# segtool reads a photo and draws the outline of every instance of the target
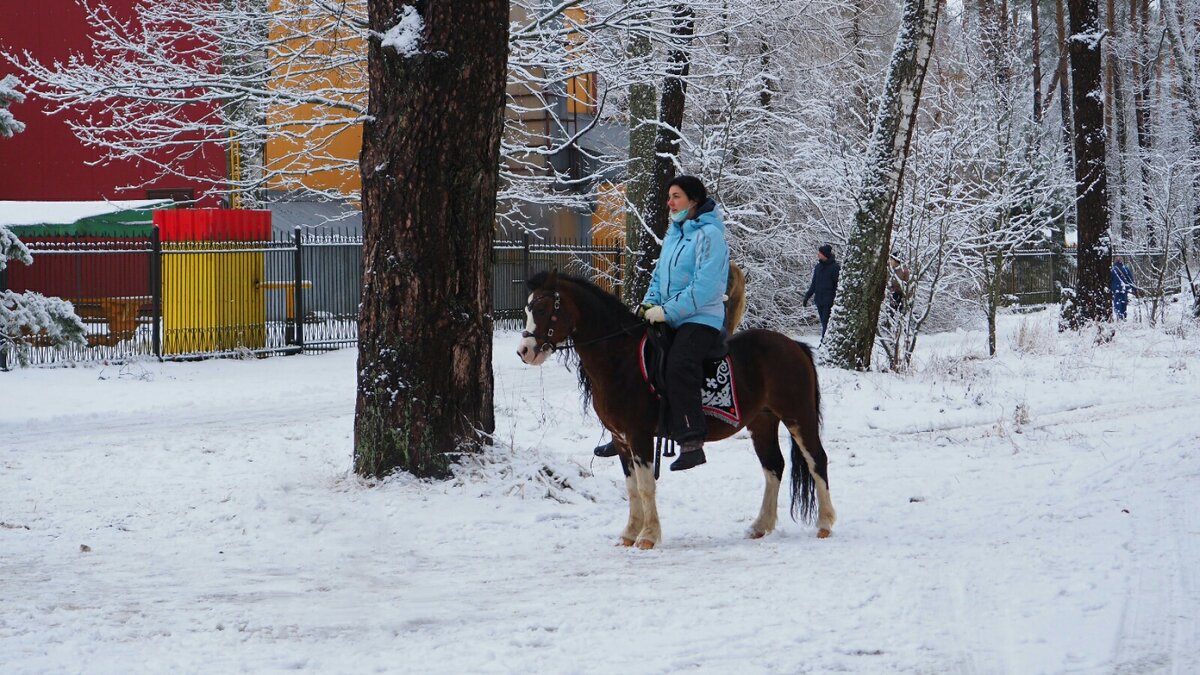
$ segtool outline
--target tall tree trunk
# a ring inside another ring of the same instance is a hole
[[[1042,119],[1042,94],[1041,90],[1042,84],[1041,45],[1041,37],[1039,11],[1039,0],[1030,0],[1031,24],[1032,66],[1033,119],[1036,125],[1040,126]]]
[[[1104,45],[1107,131],[1109,152],[1107,158],[1111,179],[1111,200],[1116,202],[1112,215],[1117,222],[1122,240],[1128,242],[1133,239],[1132,226],[1128,203],[1128,187],[1126,177],[1126,152],[1127,132],[1125,114],[1124,77],[1120,68],[1118,52],[1126,46],[1122,39],[1125,22],[1120,20],[1115,0],[1106,0],[1105,19],[1107,34]]]
[[[682,127],[685,108],[687,84],[686,78],[690,70],[690,61],[686,44],[694,33],[694,12],[686,5],[678,4],[674,6],[673,38],[677,41],[669,53],[667,73],[662,86],[659,108],[659,123],[656,134],[652,189],[647,197],[645,211],[649,216],[655,236],[660,240],[665,236],[669,219],[667,201],[668,183],[677,175],[676,162],[680,149],[679,145],[681,138],[678,132]],[[646,271],[647,277],[652,272],[654,260],[646,256],[645,261],[649,263]]]
[[[1150,218],[1153,208],[1148,160],[1152,145],[1149,104],[1151,70],[1146,62],[1150,52],[1148,45],[1148,26],[1149,0],[1130,0],[1130,25],[1134,35],[1134,43],[1131,74],[1133,83],[1134,103],[1134,126],[1138,147],[1136,162],[1138,174],[1138,189],[1141,196],[1142,213],[1140,219],[1145,225],[1147,245],[1151,251],[1157,246],[1154,225]]]
[[[1066,24],[1064,9],[1064,0],[1056,0],[1056,24],[1058,45],[1060,57],[1058,61],[1057,76],[1059,87],[1059,95],[1061,116],[1062,140],[1067,158],[1073,162],[1073,114],[1070,97],[1069,58],[1069,49],[1067,41]]]
[[[647,210],[647,199],[653,189],[653,169],[655,161],[656,120],[658,116],[655,97],[656,90],[653,84],[639,82],[630,86],[629,99],[629,141],[626,189],[626,242],[631,254],[626,257],[623,295],[628,305],[640,302],[648,286],[650,273],[659,253],[659,245],[647,232],[653,223]],[[626,53],[631,60],[647,59],[653,48],[649,37],[639,35],[630,37]]]
[[[694,13],[687,5],[677,4],[673,10],[672,36],[675,42],[668,56],[668,65],[662,88],[658,109],[658,124],[654,127],[654,140],[649,183],[639,210],[645,218],[647,226],[640,230],[638,266],[634,291],[636,300],[644,296],[660,251],[660,242],[665,236],[669,217],[666,204],[668,184],[675,176],[680,137],[677,132],[682,126],[686,97],[686,78],[690,69],[690,62],[686,44],[694,33]]]
[[[265,167],[266,139],[262,129],[266,121],[267,111],[260,100],[250,96],[224,101],[221,108],[228,130],[228,142],[226,154],[226,167],[229,180],[229,207],[236,209],[259,209],[263,193],[256,186],[261,185]],[[269,37],[271,15],[267,0],[222,0],[221,8],[231,24],[221,28],[234,34],[224,35],[221,46],[221,64],[226,77],[250,90],[267,87],[268,56],[266,47]],[[240,13],[241,21],[231,20]],[[256,43],[265,46],[251,48]]]
[[[905,0],[900,29],[890,63],[880,109],[875,121],[853,229],[847,249],[828,336],[823,347],[829,362],[842,368],[864,370],[869,368],[878,326],[879,313],[888,277],[887,260],[896,207],[912,137],[915,129],[922,86],[932,51],[941,5],[941,0]]]
[[[455,455],[477,449],[494,429],[490,276],[490,247],[494,226],[507,67],[508,1],[496,0],[459,3],[404,0],[368,0],[369,24],[374,36],[368,47],[369,120],[364,126],[361,160],[364,230],[364,278],[359,323],[358,389],[354,439],[355,471],[362,476],[383,476],[397,468],[421,476],[445,476]]]
[[[1182,30],[1185,21],[1180,0],[1166,0],[1161,9],[1165,24],[1167,34],[1178,70],[1180,91],[1190,125],[1191,149],[1194,159],[1200,160],[1200,83],[1196,68],[1196,61],[1194,53],[1188,49]],[[1193,246],[1200,249],[1200,171],[1193,173]]]
[[[1111,320],[1112,308],[1109,287],[1111,260],[1108,201],[1105,161],[1106,138],[1102,78],[1101,42],[1103,34],[1099,22],[1097,0],[1070,0],[1070,57],[1074,122],[1075,171],[1078,242],[1078,281],[1077,290],[1080,322]]]

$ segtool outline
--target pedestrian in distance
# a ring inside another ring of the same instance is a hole
[[[824,337],[832,308],[834,304],[840,273],[840,265],[835,259],[831,244],[823,244],[817,250],[818,263],[814,268],[811,283],[804,297],[803,305],[807,306],[810,300],[814,298],[821,325],[821,336]]]
[[[1110,284],[1114,313],[1118,320],[1125,320],[1127,315],[1128,300],[1130,295],[1137,296],[1138,290],[1134,283],[1133,274],[1129,267],[1124,262],[1122,256],[1116,255],[1113,259],[1110,277]]]
[[[903,306],[905,294],[905,287],[910,277],[910,272],[895,255],[890,255],[888,263],[889,271],[889,307],[892,313],[899,313]]]

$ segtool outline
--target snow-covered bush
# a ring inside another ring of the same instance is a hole
[[[21,103],[24,99],[24,95],[15,89],[19,81],[12,75],[7,75],[0,79],[0,137],[10,137],[25,130],[25,125],[14,117],[8,107],[12,103]]]
[[[16,352],[17,360],[24,365],[27,361],[29,346],[57,346],[69,344],[86,344],[85,329],[70,303],[29,291],[18,293],[0,288],[0,352],[9,351]],[[7,137],[24,130],[24,125],[14,119],[6,107],[10,102],[23,100],[23,96],[14,90],[16,80],[11,75],[0,79],[0,136]],[[32,264],[33,260],[29,250],[10,229],[0,224],[0,275],[5,271],[9,260],[15,260],[26,265]]]
[[[18,293],[3,289],[0,293],[0,350],[15,352],[18,361],[23,365],[27,362],[28,350],[30,346],[60,346],[70,344],[86,345],[85,329],[70,302],[29,291]],[[27,248],[8,228],[0,225],[0,273],[6,269],[8,260],[16,260],[27,265],[32,263],[32,257]]]

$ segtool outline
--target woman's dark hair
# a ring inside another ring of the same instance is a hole
[[[676,177],[669,182],[668,187],[677,186],[682,190],[689,199],[698,205],[702,204],[707,200],[708,196],[707,190],[701,181],[694,176],[688,175],[681,175]]]

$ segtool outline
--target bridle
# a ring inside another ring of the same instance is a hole
[[[553,296],[553,306],[550,317],[550,326],[547,328],[545,336],[538,336],[536,332],[522,331],[522,338],[534,338],[536,351],[553,353],[556,349],[553,339],[555,332],[554,326],[558,319],[558,313],[561,307],[561,298],[558,291],[554,291]],[[532,315],[533,302],[531,301],[526,307],[527,311]],[[537,299],[540,301],[546,297]]]
[[[522,331],[521,336],[525,338],[535,338],[535,351],[552,353],[558,350],[570,350],[608,340],[623,335],[628,335],[635,326],[629,326],[623,327],[612,333],[580,343],[574,342],[567,344],[556,345],[553,341],[555,333],[554,325],[558,319],[558,313],[561,307],[561,298],[558,291],[554,291],[553,296],[554,302],[550,318],[550,325],[544,336],[538,336],[536,332]],[[533,301],[525,307],[532,314]],[[574,333],[574,328],[565,338],[564,341]],[[548,299],[544,297],[537,300]]]

